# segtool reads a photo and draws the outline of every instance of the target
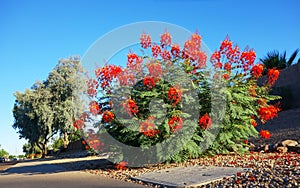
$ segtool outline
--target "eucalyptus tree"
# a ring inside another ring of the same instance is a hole
[[[14,129],[18,129],[19,137],[27,140],[32,145],[36,145],[42,152],[42,157],[45,157],[47,153],[47,145],[52,136],[58,132],[53,125],[54,119],[54,114],[52,108],[52,95],[50,91],[43,82],[36,82],[31,89],[26,89],[24,93],[17,92],[13,95],[16,97],[15,103],[13,109],[13,113],[15,120],[13,126]]]

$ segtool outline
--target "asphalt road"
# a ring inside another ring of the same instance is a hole
[[[136,184],[113,179],[101,176],[94,175],[80,171],[68,171],[63,167],[59,165],[51,164],[51,162],[43,161],[31,161],[19,163],[0,173],[0,188],[61,188],[59,187],[68,188],[86,188],[127,187],[144,187],[144,186]]]

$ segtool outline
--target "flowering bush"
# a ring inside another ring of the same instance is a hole
[[[222,42],[220,48],[213,53],[209,59],[214,68],[213,72],[208,72],[207,63],[208,59],[207,54],[201,49],[201,36],[197,33],[192,34],[190,38],[184,43],[183,48],[178,44],[173,43],[170,33],[166,32],[161,35],[160,44],[152,43],[150,35],[143,33],[140,38],[143,52],[140,56],[131,50],[127,56],[127,64],[125,68],[115,65],[106,65],[95,70],[96,79],[90,79],[88,83],[88,94],[91,99],[90,106],[90,114],[97,117],[101,117],[101,122],[93,125],[98,128],[99,133],[89,133],[93,136],[98,134],[103,141],[90,142],[98,148],[105,144],[105,139],[100,136],[103,131],[107,131],[112,137],[121,143],[135,147],[140,147],[146,151],[149,148],[163,142],[169,138],[178,137],[171,144],[163,148],[157,147],[154,153],[147,153],[149,159],[154,156],[160,158],[168,152],[173,153],[166,160],[171,161],[180,161],[200,156],[205,148],[208,154],[246,151],[248,147],[247,140],[249,136],[257,136],[259,132],[255,129],[258,119],[263,123],[277,116],[279,109],[277,105],[268,105],[269,102],[279,98],[268,94],[271,87],[279,76],[279,70],[269,69],[267,83],[262,86],[257,86],[257,80],[262,74],[265,67],[261,64],[254,64],[256,56],[254,50],[246,48],[243,52],[227,38]],[[218,99],[225,99],[224,108],[216,110],[212,101]],[[136,160],[140,157],[131,153],[126,157],[123,150],[123,160],[128,162],[129,158]],[[270,138],[270,133],[266,130],[261,130],[260,135],[264,138]],[[76,121],[75,127],[82,128],[82,121],[87,121],[87,118]],[[191,97],[191,93],[195,93],[197,97]],[[177,152],[172,152],[175,148],[180,148]],[[214,132],[208,130],[219,130]],[[199,108],[196,104],[202,105]],[[188,139],[184,139],[189,135]]]

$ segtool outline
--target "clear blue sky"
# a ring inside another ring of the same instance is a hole
[[[74,55],[83,55],[90,45],[101,36],[115,28],[127,24],[142,21],[162,21],[172,23],[186,28],[191,31],[198,29],[204,41],[211,50],[215,50],[228,33],[231,39],[236,42],[243,48],[247,45],[255,49],[258,57],[262,57],[269,51],[276,49],[281,52],[286,50],[288,57],[295,49],[300,48],[300,0],[255,0],[247,1],[235,0],[161,0],[135,1],[127,0],[111,1],[89,0],[47,0],[15,1],[0,0],[0,49],[1,61],[0,88],[0,145],[11,154],[21,154],[24,140],[19,140],[16,131],[11,127],[14,121],[12,114],[12,109],[14,102],[13,92],[18,91],[23,91],[28,88],[37,80],[44,80],[60,58],[64,58]]]

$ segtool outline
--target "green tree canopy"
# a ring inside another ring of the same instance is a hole
[[[31,146],[37,146],[42,152],[43,157],[46,155],[48,142],[55,134],[60,133],[62,134],[66,145],[68,144],[68,135],[73,134],[75,130],[72,125],[74,120],[76,119],[76,115],[81,113],[82,107],[80,99],[80,92],[83,92],[85,81],[83,75],[83,69],[78,58],[70,58],[68,59],[60,60],[58,64],[49,75],[46,81],[42,82],[36,82],[31,89],[26,89],[24,93],[18,92],[14,94],[16,98],[13,110],[13,114],[15,119],[13,126],[14,129],[18,129],[18,133],[20,134],[20,138],[26,138]]]
[[[1,144],[0,147],[0,158],[7,157],[9,156],[9,154],[6,150],[2,149],[1,148]]]

